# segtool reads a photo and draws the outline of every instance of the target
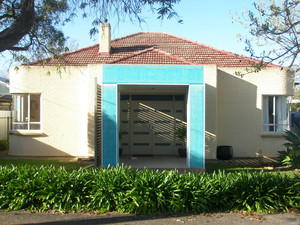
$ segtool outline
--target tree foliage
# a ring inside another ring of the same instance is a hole
[[[264,0],[253,4],[254,6],[254,10],[249,10],[241,23],[250,30],[251,38],[244,38],[245,42],[247,45],[246,50],[250,52],[251,56],[262,60],[269,64],[273,62],[298,69],[299,69],[300,37],[300,0]],[[255,40],[261,48],[266,47],[272,50],[264,51],[259,55],[254,51],[253,43]]]
[[[38,58],[47,54],[55,55],[67,50],[65,47],[67,38],[65,36],[62,28],[67,23],[71,21],[77,16],[94,18],[91,25],[90,36],[98,32],[98,24],[109,18],[116,17],[120,20],[128,18],[132,21],[138,21],[140,24],[143,20],[142,13],[147,9],[151,9],[153,13],[157,13],[157,17],[161,19],[174,17],[179,18],[173,8],[180,0],[77,0],[0,0],[0,52],[11,51],[17,56],[19,52],[30,52],[34,54],[34,58]]]

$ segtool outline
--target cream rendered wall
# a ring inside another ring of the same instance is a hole
[[[281,134],[264,134],[262,129],[263,125],[262,100],[262,95],[293,95],[293,72],[286,69],[276,68],[267,68],[258,73],[250,73],[241,78],[234,73],[238,71],[245,72],[238,68],[218,68],[217,85],[218,89],[217,94],[217,145],[233,145],[234,157],[254,157],[260,154],[271,157],[276,157],[278,151],[283,149],[282,144],[285,142]]]
[[[42,135],[10,135],[10,154],[17,155],[62,156],[72,156],[85,157],[94,155],[94,118],[95,82],[101,85],[101,65],[90,65],[86,67],[64,67],[59,74],[56,67],[20,66],[18,70],[11,69],[10,74],[11,84],[10,93],[41,93],[42,103]],[[283,137],[276,135],[263,135],[262,130],[262,95],[293,95],[293,73],[279,68],[270,68],[260,72],[246,75],[242,79],[234,74],[241,68],[216,68],[216,66],[204,66],[206,99],[205,112],[206,116],[205,132],[206,158],[216,158],[216,145],[232,145],[234,150],[234,157],[256,156],[257,152],[270,156],[276,156],[278,150],[282,149]]]
[[[214,158],[216,158],[217,134],[217,119],[216,121],[217,115],[217,67],[215,66],[204,66],[204,71],[205,77],[204,75],[205,83],[205,158],[209,159]]]
[[[11,69],[10,74],[11,87],[10,90],[11,93],[41,93],[41,109],[42,135],[14,134],[10,135],[10,155],[53,156],[76,156],[81,157],[93,155],[93,141],[87,137],[90,126],[89,121],[93,115],[92,103],[94,78],[89,75],[92,69],[85,67],[65,67],[61,68],[61,73],[57,73],[57,67],[43,66],[21,66],[17,69]]]

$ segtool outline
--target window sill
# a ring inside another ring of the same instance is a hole
[[[261,137],[266,138],[283,138],[283,135],[286,133],[282,132],[265,132],[267,133],[263,133],[262,132]]]
[[[10,134],[18,136],[44,136],[44,133],[40,130],[12,130],[11,129]]]

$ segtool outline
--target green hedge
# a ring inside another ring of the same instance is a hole
[[[287,211],[292,208],[300,210],[300,175],[296,174],[292,177],[281,173],[247,172],[226,173],[222,172],[211,174],[196,174],[190,173],[180,174],[176,171],[169,171],[159,172],[151,170],[144,170],[136,171],[126,167],[120,167],[108,169],[96,169],[67,171],[63,168],[26,166],[14,167],[0,167],[0,209],[16,210],[25,209],[40,211],[47,210],[73,210],[78,211],[82,210],[113,211],[132,213],[158,213],[209,212],[235,210],[254,211],[263,213],[281,211]]]

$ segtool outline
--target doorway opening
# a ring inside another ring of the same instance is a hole
[[[176,138],[175,132],[178,127],[186,126],[186,112],[187,86],[182,85],[170,86],[159,85],[155,86],[147,85],[140,86],[134,85],[121,85],[119,91],[120,95],[119,108],[119,141],[120,163],[138,168],[142,167],[153,168],[186,168],[186,158],[180,158],[178,154],[178,149],[184,147],[182,142]]]

